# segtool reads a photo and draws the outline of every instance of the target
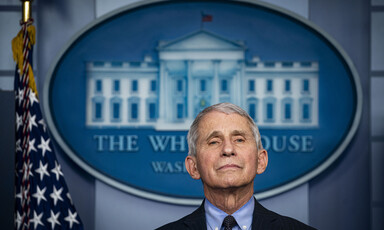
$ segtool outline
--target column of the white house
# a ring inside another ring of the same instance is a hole
[[[214,68],[214,76],[212,84],[213,88],[212,99],[212,104],[215,104],[219,102],[219,89],[218,91],[219,83],[219,75],[218,77],[219,71],[218,72],[219,66],[219,61],[215,60],[212,60]]]
[[[164,112],[164,116],[165,122],[168,122],[172,120],[173,113],[174,111],[172,108],[172,99],[171,95],[172,93],[170,90],[173,88],[169,85],[174,83],[173,82],[173,81],[171,82],[169,78],[169,72],[164,68],[164,107],[165,107]]]
[[[121,114],[119,125],[127,124],[131,123],[129,121],[129,113],[131,112],[131,108],[129,108],[128,101],[128,99],[131,95],[130,89],[128,89],[128,81],[130,81],[130,80],[120,77],[119,76],[120,88],[119,96],[121,100],[121,107],[120,116]],[[139,85],[140,87],[140,83],[138,83]],[[140,105],[139,103],[139,107],[140,109]],[[140,115],[140,111],[138,111],[139,113]]]
[[[105,92],[103,87],[103,93],[105,96],[105,106],[103,109],[103,110],[105,117],[104,123],[106,123],[110,124],[111,122],[111,110],[110,105],[111,107],[110,101],[112,97],[112,95],[111,88],[113,83],[111,78],[103,78],[103,84],[105,81]],[[104,83],[103,86],[104,88]]]
[[[265,83],[266,79],[265,76],[260,76],[262,77],[257,77],[260,79],[256,79],[256,88],[257,98],[259,98],[258,104],[257,107],[257,116],[258,124],[259,126],[264,124],[264,116],[263,111],[264,113],[264,108],[265,90]]]
[[[92,98],[94,97],[94,93],[95,91],[93,87],[92,86],[93,82],[95,82],[93,78],[89,76],[87,78],[87,85],[86,90],[87,88],[86,97],[86,125],[89,125],[93,123],[93,121],[92,117],[94,112],[93,111],[94,106]],[[89,75],[89,72],[88,73]]]
[[[160,74],[159,77],[159,98],[159,117],[158,122],[164,122],[165,120],[166,102],[166,76],[165,72],[164,61],[160,61],[159,64],[160,68],[159,73]]]
[[[186,60],[187,76],[187,80],[188,88],[187,86],[188,93],[188,112],[187,116],[188,120],[192,121],[194,117],[193,111],[194,103],[193,105],[194,100],[193,95],[194,95],[193,91],[195,83],[193,79],[193,77],[191,73],[191,69],[192,61],[190,60]]]
[[[234,79],[233,89],[239,89],[239,90],[233,90],[234,99],[234,103],[237,105],[241,106],[241,94],[244,92],[240,90],[240,83],[241,79],[240,71],[239,70],[235,72]],[[232,89],[231,90],[232,92]]]
[[[281,122],[283,119],[283,110],[282,106],[283,96],[282,88],[283,90],[282,83],[283,85],[283,80],[279,75],[277,78],[276,76],[274,87],[274,92],[276,100],[276,118],[274,123],[281,123]]]
[[[246,86],[244,85],[245,73],[245,65],[243,60],[240,65],[240,72],[239,70],[240,76],[240,83],[239,92],[243,92],[241,93],[240,94],[240,101],[239,106],[240,106],[245,109],[246,109],[246,93],[244,93],[246,88],[245,88]]]
[[[150,82],[147,77],[142,77],[145,78],[141,81],[139,81],[139,104],[139,124],[144,124],[144,126],[147,122],[147,119],[148,115],[146,111],[146,102],[149,97],[149,86]]]
[[[312,107],[313,111],[312,118],[312,123],[318,125],[319,125],[319,92],[319,87],[318,76],[315,77],[313,81],[316,86],[316,87],[313,88],[313,103]]]

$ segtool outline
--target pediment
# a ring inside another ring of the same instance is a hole
[[[204,30],[201,30],[196,32],[169,42],[160,42],[158,49],[162,51],[172,51],[201,50],[244,50],[245,46],[240,42],[236,41],[232,41],[212,33]]]

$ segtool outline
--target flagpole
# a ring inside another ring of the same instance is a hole
[[[201,21],[200,30],[204,29],[203,28],[203,17],[204,13],[202,11],[201,13],[201,20],[200,18]]]
[[[32,1],[34,0],[20,0],[22,3],[22,22],[25,23],[31,18],[32,8]]]

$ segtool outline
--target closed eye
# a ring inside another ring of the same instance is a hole
[[[221,143],[221,142],[220,138],[216,137],[213,138],[212,137],[209,141],[208,139],[208,145],[216,145]]]
[[[236,143],[241,143],[245,142],[245,138],[243,137],[236,137],[235,140]]]
[[[208,144],[210,145],[214,145],[219,143],[219,141],[209,141]]]

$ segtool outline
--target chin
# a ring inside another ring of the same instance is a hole
[[[235,179],[231,180],[227,180],[222,183],[223,187],[226,188],[235,188],[239,187],[244,186],[244,183],[242,183]]]

